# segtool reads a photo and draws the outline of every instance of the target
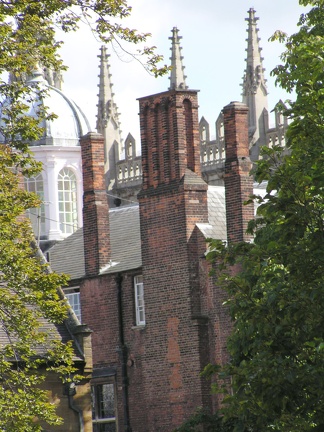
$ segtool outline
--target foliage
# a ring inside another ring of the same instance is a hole
[[[233,421],[231,420],[224,422],[222,418],[218,413],[212,414],[209,412],[202,409],[197,409],[196,413],[188,420],[173,432],[199,432],[203,430],[205,432],[233,432]]]
[[[33,158],[28,149],[29,142],[39,139],[43,132],[40,126],[42,119],[56,117],[40,106],[34,107],[37,112],[36,118],[26,115],[37,94],[39,101],[44,95],[45,90],[28,80],[39,66],[58,73],[63,67],[57,52],[62,42],[56,40],[55,29],[60,28],[66,32],[75,30],[81,20],[94,21],[93,29],[103,42],[111,42],[140,44],[145,42],[149,36],[121,25],[120,20],[130,15],[131,9],[124,0],[9,0],[0,2],[0,106],[2,115],[0,125],[1,141],[5,143],[0,146],[0,359],[0,431],[41,431],[41,422],[53,425],[61,422],[55,412],[55,406],[49,403],[46,392],[40,389],[47,372],[55,372],[65,380],[69,380],[74,372],[72,358],[72,348],[48,337],[48,326],[44,328],[44,319],[51,323],[61,323],[66,313],[66,305],[58,293],[58,287],[66,283],[66,278],[49,272],[48,268],[37,255],[30,226],[22,216],[27,209],[39,205],[38,197],[22,189],[23,176],[35,176],[42,168]],[[158,69],[157,64],[161,58],[156,54],[153,46],[138,51],[138,57],[148,70],[157,76],[164,73],[167,68]]]
[[[64,345],[57,341],[51,342],[47,340],[48,330],[42,329],[44,318],[50,322],[62,322],[66,312],[66,304],[59,296],[58,287],[66,282],[66,278],[49,272],[47,267],[36,256],[30,225],[21,215],[29,208],[38,204],[38,199],[21,188],[17,171],[20,159],[15,151],[6,146],[0,146],[0,155],[0,295],[1,299],[0,308],[0,375],[2,384],[0,388],[0,431],[37,431],[41,429],[36,419],[45,420],[52,425],[60,422],[55,413],[55,406],[49,403],[46,392],[40,390],[39,387],[45,378],[45,373],[39,373],[40,370],[54,370],[65,380],[74,372],[72,362],[72,351],[70,346]]]
[[[303,1],[299,4],[312,6],[311,10],[300,17],[298,33],[288,37],[279,32],[275,36],[285,41],[286,49],[282,56],[282,63],[273,72],[279,85],[287,90],[296,92],[296,102],[290,102],[286,112],[291,120],[287,134],[287,150],[276,146],[270,149],[264,149],[264,159],[257,164],[255,175],[258,181],[268,181],[265,197],[253,197],[258,202],[257,219],[250,222],[249,230],[254,236],[254,244],[226,245],[213,241],[210,257],[216,264],[222,282],[229,295],[228,305],[233,323],[233,331],[228,341],[231,362],[215,373],[220,379],[231,378],[232,392],[228,393],[226,387],[213,389],[226,393],[223,411],[224,419],[233,419],[235,423],[234,431],[258,431],[303,432],[324,430],[324,295],[324,228],[323,224],[324,204],[324,70],[323,66],[324,50],[324,0]],[[235,275],[230,271],[233,265],[241,270]]]

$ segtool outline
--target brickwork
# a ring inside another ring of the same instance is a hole
[[[82,320],[87,323],[93,332],[92,336],[93,356],[93,366],[94,370],[109,368],[111,375],[109,382],[116,382],[117,394],[117,409],[119,424],[123,425],[123,409],[122,382],[120,366],[120,351],[118,317],[117,294],[116,282],[114,275],[108,275],[88,279],[84,279],[80,286],[80,290],[82,310]]]
[[[197,222],[207,222],[207,186],[200,177],[199,144],[197,106],[197,96],[194,91],[170,92],[140,99],[141,133],[142,140],[143,188],[139,195],[142,247],[143,273],[145,292],[146,318],[144,354],[142,362],[143,390],[147,398],[147,425],[140,431],[169,431],[177,426],[194,411],[196,407],[204,405],[205,387],[199,375],[203,366],[201,362],[207,358],[205,344],[201,344],[205,330],[204,324],[200,318],[198,264],[198,256],[203,254],[206,247],[197,241],[194,230]]]
[[[89,133],[80,139],[83,168],[83,186],[84,190],[83,201],[84,246],[86,275],[90,276],[94,276],[98,274],[101,269],[109,263],[110,255],[109,226],[109,210],[104,177],[104,138],[99,134],[93,133]]]
[[[247,241],[251,238],[246,232],[248,222],[254,217],[253,208],[253,204],[247,205],[243,203],[248,200],[253,193],[253,177],[249,175],[252,168],[252,164],[249,155],[248,126],[248,107],[240,102],[233,102],[223,108],[224,118],[225,148],[226,155],[225,164],[225,181],[227,234],[229,243],[234,242]]]
[[[129,409],[129,421],[132,432],[170,432],[192,414],[198,406],[216,409],[220,407],[221,399],[210,395],[210,383],[199,375],[206,364],[227,362],[226,340],[231,328],[231,321],[223,302],[226,296],[215,278],[209,277],[210,265],[205,259],[206,241],[196,223],[208,223],[207,200],[207,186],[201,178],[199,155],[199,141],[196,91],[172,91],[140,99],[140,110],[142,145],[143,186],[139,196],[143,268],[122,273],[121,290],[122,345],[116,274],[98,275],[100,265],[109,263],[109,247],[108,225],[94,225],[92,218],[102,217],[92,204],[104,188],[99,179],[101,171],[100,164],[102,140],[98,135],[85,137],[82,144],[85,155],[89,160],[84,162],[85,194],[92,198],[85,199],[84,227],[86,259],[91,262],[80,288],[83,320],[93,331],[93,361],[95,370],[110,368],[116,380],[119,430],[127,430],[124,423],[125,405],[125,387],[127,386]],[[252,191],[252,180],[248,175],[250,167],[246,121],[247,111],[245,106],[232,104],[224,109],[227,156],[226,186],[227,216],[230,242],[248,238],[243,234],[247,221],[253,213],[242,205]],[[134,290],[134,276],[143,274],[146,326],[136,326]],[[127,359],[127,377],[122,377],[122,352]],[[101,235],[99,241],[91,239],[93,229]],[[100,257],[94,262],[91,252],[92,247]]]
[[[119,343],[118,338],[118,310],[117,303],[116,284],[112,276],[109,275],[96,278],[84,279],[80,287],[80,291],[82,308],[82,318],[83,322],[87,323],[93,332],[92,337],[93,355],[94,368],[110,366],[116,366],[118,362],[118,355],[116,351]]]
[[[142,155],[143,185],[143,190],[163,184],[169,184],[173,181],[179,181],[183,176],[187,168],[193,171],[200,177],[200,153],[199,134],[197,93],[193,91],[170,91],[161,94],[139,99],[140,103],[140,112]]]
[[[80,288],[83,321],[88,323],[93,331],[92,341],[94,369],[110,368],[115,376],[111,378],[116,380],[118,421],[120,430],[125,430],[121,427],[124,423],[123,387],[121,372],[121,357],[117,297],[116,275],[112,274],[84,280]],[[145,330],[135,326],[135,313],[134,287],[133,282],[135,274],[141,274],[141,272],[123,273],[122,284],[122,315],[125,344],[127,348],[127,362],[130,420],[133,432],[142,432],[147,420],[146,402],[146,394],[143,388],[143,361],[145,354]]]

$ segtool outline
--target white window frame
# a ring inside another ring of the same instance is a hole
[[[60,229],[63,234],[69,235],[76,231],[78,226],[77,199],[77,180],[76,175],[72,169],[65,167],[59,172],[58,177],[58,195],[59,215]]]
[[[25,189],[30,192],[32,192],[38,195],[42,202],[38,208],[32,208],[27,210],[27,214],[32,224],[35,236],[38,238],[46,234],[46,217],[44,199],[44,181],[41,173],[34,177],[29,178],[25,177]]]
[[[80,291],[78,287],[72,287],[70,288],[64,288],[64,293],[68,301],[70,306],[74,312],[76,316],[80,322],[81,324],[81,306],[80,295]]]
[[[145,311],[144,294],[143,275],[139,275],[134,277],[134,288],[135,306],[136,326],[143,326],[146,324],[145,317]]]

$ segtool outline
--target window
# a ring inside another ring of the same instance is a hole
[[[81,312],[80,295],[79,288],[68,288],[63,290],[71,307],[79,321],[81,322]]]
[[[144,294],[143,279],[142,275],[141,275],[134,277],[135,298],[136,323],[136,325],[145,325],[145,315]]]
[[[115,405],[115,385],[112,383],[102,383],[98,384],[92,385],[92,408],[93,428],[93,432],[117,432],[116,422]]]
[[[77,186],[76,177],[73,171],[67,168],[63,168],[60,172],[58,176],[58,195],[59,213],[60,229],[62,233],[67,234],[72,234],[77,228],[78,223],[77,212]]]
[[[25,178],[25,189],[30,192],[36,193],[42,202],[39,208],[33,208],[28,210],[27,213],[28,216],[31,221],[34,233],[37,238],[45,234],[45,216],[44,193],[44,187],[42,174],[40,174],[35,177]]]

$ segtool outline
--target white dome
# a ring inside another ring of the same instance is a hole
[[[47,95],[42,99],[36,93],[34,102],[31,103],[28,114],[37,118],[37,107],[41,104],[47,107],[47,114],[53,113],[58,117],[51,121],[43,121],[41,124],[45,131],[43,136],[40,140],[34,141],[29,145],[34,146],[48,145],[55,146],[78,146],[80,137],[86,134],[90,131],[89,123],[86,117],[79,107],[60,90],[49,85],[45,80],[41,72],[36,72],[31,80],[29,80],[29,84],[37,83],[40,87],[47,88]]]
[[[52,121],[44,121],[42,125],[45,130],[44,137],[40,140],[31,144],[32,145],[44,145],[67,146],[78,146],[80,137],[84,135],[90,131],[90,127],[87,119],[80,109],[72,100],[68,98],[59,90],[55,88],[49,87],[49,92],[44,101],[44,105],[48,108],[48,113],[54,113],[58,117]],[[31,115],[35,115],[35,112],[31,112]]]

